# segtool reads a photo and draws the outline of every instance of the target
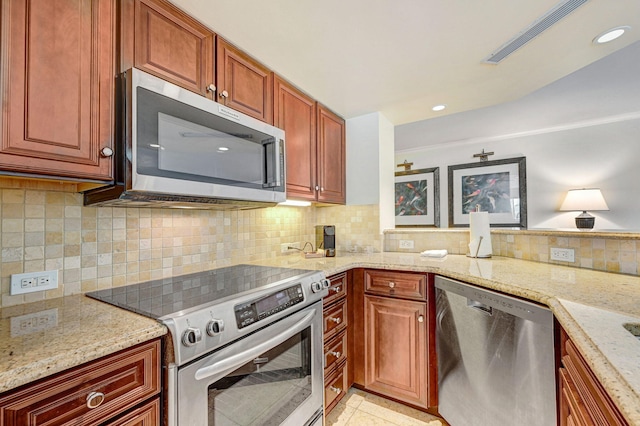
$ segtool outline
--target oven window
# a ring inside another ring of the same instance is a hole
[[[308,328],[278,346],[268,351],[208,387],[208,426],[279,425],[300,405],[312,394],[311,360],[311,330]]]

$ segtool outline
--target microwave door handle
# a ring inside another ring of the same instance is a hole
[[[198,369],[195,373],[195,380],[206,380],[214,382],[221,378],[267,351],[273,348],[307,328],[313,321],[314,317],[317,313],[314,308],[291,326],[285,326],[283,331],[273,336],[265,338],[255,344],[252,342],[246,342],[252,344],[251,348],[236,354],[226,354],[226,350],[220,351],[217,355],[218,361]],[[248,338],[244,340],[256,340]],[[314,332],[320,332],[315,329]]]
[[[281,187],[281,171],[284,163],[283,152],[283,141],[281,140],[277,141],[273,139],[263,142],[264,156],[265,162],[264,166],[265,170],[265,180],[264,187]],[[268,174],[271,169],[273,170],[273,178]],[[271,163],[271,160],[275,160],[273,166],[275,167],[270,167]]]

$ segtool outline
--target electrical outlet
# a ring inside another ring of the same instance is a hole
[[[47,290],[58,288],[58,270],[52,270],[50,271],[34,272],[19,274],[15,274],[11,275],[10,295],[14,295]]]
[[[400,240],[399,243],[399,248],[402,249],[413,249],[414,247],[414,241],[412,240]]]
[[[574,262],[575,258],[574,249],[566,248],[553,248],[553,246],[550,250],[550,260],[562,261],[567,262]]]

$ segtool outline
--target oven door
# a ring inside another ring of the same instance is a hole
[[[287,425],[298,426],[315,423],[322,412],[323,400],[322,331],[322,302],[317,302],[230,345],[178,370],[177,391],[177,417],[179,425],[239,426],[252,425]]]

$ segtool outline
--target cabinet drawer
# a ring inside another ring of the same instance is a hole
[[[324,340],[325,342],[342,331],[347,328],[347,320],[346,301],[342,301],[334,306],[329,308],[324,311],[323,320],[323,324]]]
[[[427,276],[422,274],[385,271],[379,270],[365,270],[365,293],[373,294],[420,300],[426,300]]]
[[[129,413],[115,421],[107,424],[106,426],[155,426],[160,425],[160,398],[156,398],[141,407],[135,409]]]
[[[347,357],[347,333],[345,331],[340,334],[324,345],[324,371],[325,375],[331,371]]]
[[[347,278],[346,273],[341,273],[343,274],[336,275],[329,278],[331,284],[328,295],[324,297],[323,302],[326,307],[332,303],[337,300],[343,298],[347,295]]]
[[[77,424],[88,425],[96,425],[123,412],[160,391],[160,341],[156,340],[97,360],[12,392],[0,399],[0,424],[21,426]],[[91,401],[95,404],[95,408],[88,408]]]
[[[347,375],[347,364],[345,363],[329,376],[325,382],[325,415],[329,413],[344,396],[348,390]]]

